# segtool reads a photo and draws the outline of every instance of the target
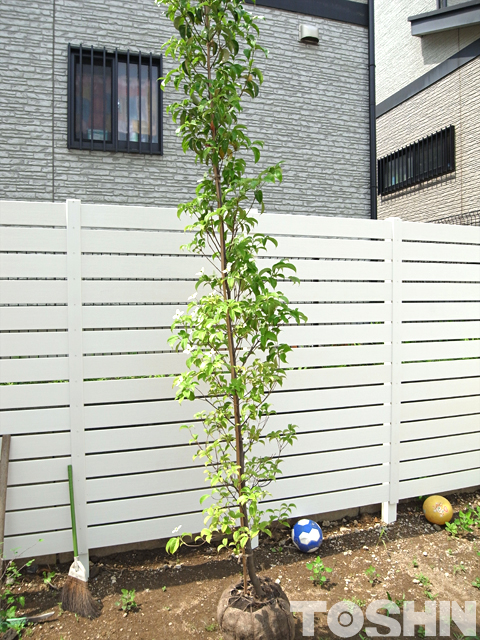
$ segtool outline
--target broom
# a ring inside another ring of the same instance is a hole
[[[85,568],[79,560],[78,553],[73,487],[72,466],[68,465],[68,475],[71,513],[74,560],[71,566],[65,583],[62,590],[62,609],[70,611],[83,617],[92,618],[100,616],[101,606],[92,596],[89,592]]]

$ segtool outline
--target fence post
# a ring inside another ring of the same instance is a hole
[[[390,432],[390,459],[389,482],[389,501],[382,503],[382,520],[387,523],[395,522],[397,515],[397,504],[399,500],[400,437],[401,380],[401,339],[402,269],[402,222],[400,218],[391,218],[392,230],[392,301],[391,308],[391,409]]]
[[[87,530],[85,442],[83,359],[82,285],[81,262],[81,200],[66,200],[67,241],[67,266],[68,312],[69,382],[71,451],[71,462],[73,470],[73,478],[76,518],[78,550],[80,560],[85,567],[88,578],[89,564]]]

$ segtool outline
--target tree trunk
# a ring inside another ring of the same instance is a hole
[[[236,460],[238,468],[238,479],[237,490],[238,498],[241,499],[243,488],[244,461],[243,440],[241,430],[241,415],[239,398],[236,392],[233,396],[233,403],[235,426],[236,448]],[[256,573],[250,538],[242,551],[243,577],[244,587],[244,594],[247,594],[248,578],[249,576],[257,596],[261,598],[265,594]],[[219,226],[223,298],[227,302],[231,297],[227,281],[227,272],[225,231],[224,220],[220,217]],[[231,381],[236,379],[236,357],[233,331],[231,319],[227,311],[226,319],[228,348],[229,356]],[[218,208],[222,208],[223,202],[220,173],[218,165],[212,163],[216,190]],[[241,527],[248,527],[248,517],[246,505],[239,506],[241,513]],[[207,75],[210,82],[211,79],[211,43],[207,42]],[[215,141],[216,129],[212,115],[210,126],[213,140]],[[208,30],[209,24],[208,13],[206,11],[205,22]]]

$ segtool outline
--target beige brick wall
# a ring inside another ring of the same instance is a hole
[[[456,132],[456,171],[452,173],[378,199],[378,218],[399,217],[405,220],[424,221],[472,211],[480,209],[480,117],[479,98],[480,76],[480,56],[468,64],[377,119],[377,157],[380,158],[444,127],[454,124]]]
[[[436,33],[421,37],[411,36],[411,24],[407,17],[435,10],[437,0],[375,0],[376,93],[376,104],[381,102],[480,37],[480,24],[446,32]]]

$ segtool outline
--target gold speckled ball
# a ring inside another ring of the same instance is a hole
[[[423,511],[427,520],[432,523],[440,525],[444,525],[445,523],[450,521],[453,516],[453,510],[449,501],[445,498],[439,495],[433,495],[426,499],[423,505]]]

